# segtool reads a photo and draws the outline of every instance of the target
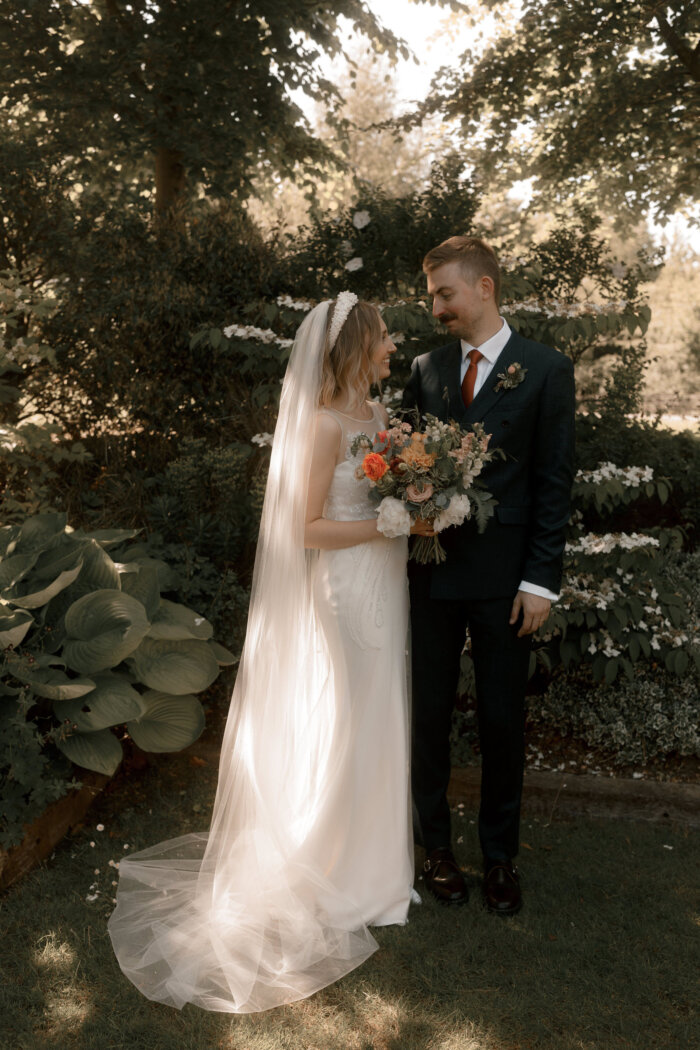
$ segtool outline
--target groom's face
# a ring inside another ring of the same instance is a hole
[[[455,261],[436,268],[427,274],[427,289],[433,300],[432,314],[456,337],[468,339],[483,319],[489,297],[489,289],[484,287],[483,278],[471,279],[459,263]]]

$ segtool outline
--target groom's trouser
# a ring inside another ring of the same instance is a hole
[[[527,683],[531,637],[517,638],[518,625],[509,626],[512,598],[469,600],[443,600],[429,598],[430,574],[419,569],[411,575],[413,747],[412,764],[412,788],[426,851],[451,844],[450,810],[446,795],[450,776],[450,732],[460,668],[460,658],[469,626],[474,666],[482,769],[479,836],[486,863],[515,857],[518,851],[520,811],[524,762],[524,696]]]

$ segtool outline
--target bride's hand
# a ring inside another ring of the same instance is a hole
[[[433,524],[433,519],[427,520],[419,518],[411,525],[411,535],[418,535],[426,537],[434,537],[436,534],[432,526]]]

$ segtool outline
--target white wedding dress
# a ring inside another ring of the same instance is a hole
[[[210,832],[182,836],[121,860],[117,905],[108,927],[122,971],[146,996],[179,1008],[189,1001],[207,1009],[241,1013],[263,1010],[308,996],[356,967],[378,947],[367,926],[406,922],[414,876],[409,783],[409,723],[407,685],[408,596],[406,574],[407,540],[381,538],[349,548],[306,553],[305,578],[285,588],[280,581],[278,602],[251,617],[222,749],[217,795]],[[361,431],[372,434],[383,427],[377,406],[372,403],[372,421],[358,421],[332,413],[343,430],[342,451],[328,495],[325,516],[337,520],[367,519],[376,513],[368,498],[368,482],[354,477],[360,458],[351,454],[348,443]],[[288,624],[296,590],[308,585],[308,617]],[[273,552],[276,535],[273,522],[266,541]],[[266,520],[274,521],[272,504]]]

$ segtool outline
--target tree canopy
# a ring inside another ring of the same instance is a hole
[[[320,54],[340,54],[339,19],[342,15],[379,50],[395,54],[404,47],[380,25],[361,0],[334,0],[324,4],[302,0],[121,0],[0,0],[0,108],[8,137],[34,142],[85,188],[98,180],[102,187],[112,184],[117,192],[150,195],[155,177],[158,208],[167,207],[179,196],[246,194],[259,164],[286,175],[328,159],[331,153],[314,133],[290,93],[299,89],[328,107],[339,100],[334,85],[323,76],[316,61]]]
[[[479,168],[492,183],[534,178],[535,191],[551,201],[573,196],[615,210],[650,211],[662,219],[696,201],[700,184],[698,137],[700,62],[700,5],[694,0],[523,0],[521,20],[515,19],[511,0],[483,0],[477,11],[471,4],[469,16],[476,31],[487,13],[495,14],[499,32],[482,53],[468,49],[455,68],[444,67],[436,76],[429,97],[412,120],[437,110],[459,122]]]

